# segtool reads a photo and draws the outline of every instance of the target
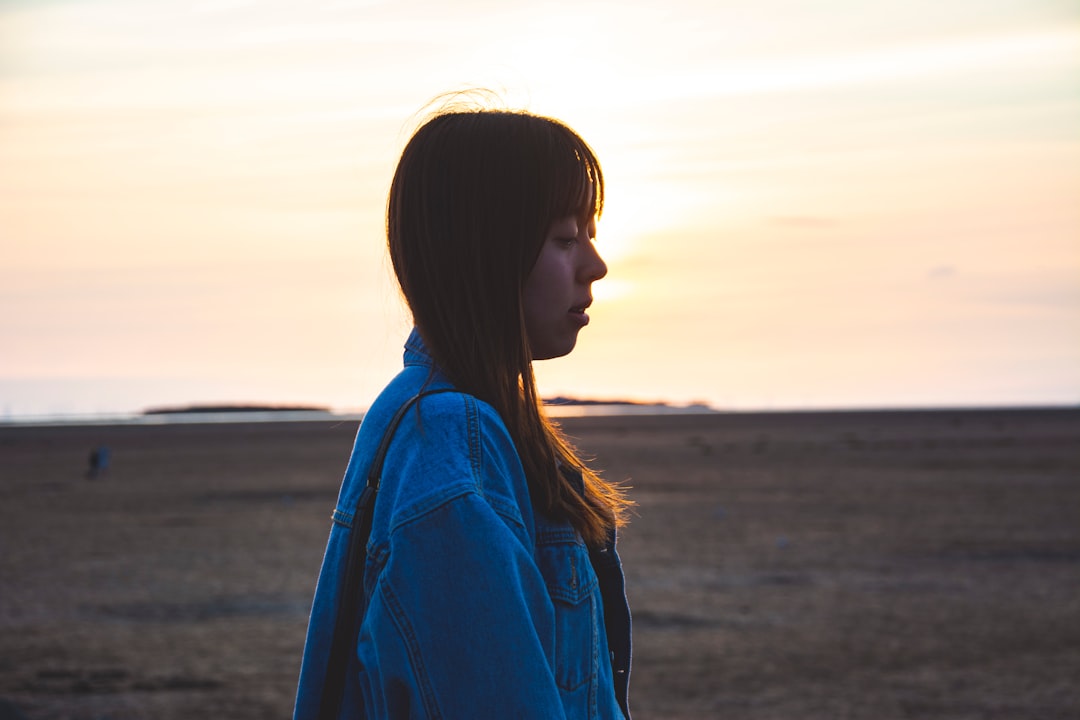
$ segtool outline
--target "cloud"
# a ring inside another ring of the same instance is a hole
[[[935,280],[953,277],[957,273],[957,269],[954,265],[946,264],[938,265],[930,269],[927,274],[928,277]]]

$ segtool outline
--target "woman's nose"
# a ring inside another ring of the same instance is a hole
[[[608,269],[606,264],[596,248],[595,244],[591,239],[587,246],[589,250],[585,265],[585,274],[589,282],[593,282],[601,279],[607,274]]]

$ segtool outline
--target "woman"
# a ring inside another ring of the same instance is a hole
[[[592,284],[608,271],[594,245],[595,223],[604,203],[602,173],[594,153],[578,135],[557,120],[517,112],[471,111],[439,114],[418,129],[403,151],[389,194],[387,222],[389,254],[416,326],[405,345],[404,368],[373,403],[360,428],[341,490],[311,614],[294,717],[317,718],[324,695],[331,695],[322,716],[349,718],[629,718],[626,699],[630,658],[630,621],[614,539],[628,503],[619,490],[590,471],[541,408],[531,362],[569,354],[588,318]],[[380,480],[355,609],[348,606],[342,616],[360,627],[345,633],[344,689],[323,692],[342,594],[355,509],[384,435],[391,438],[381,466]],[[395,430],[391,420],[405,406]]]

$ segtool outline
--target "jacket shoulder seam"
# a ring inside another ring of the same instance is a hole
[[[476,488],[461,484],[452,484],[445,488],[443,492],[434,493],[416,502],[409,505],[408,513],[397,519],[389,528],[388,535],[391,537],[406,526],[419,522],[444,506],[471,497],[476,497],[484,504],[488,506],[502,519],[515,527],[525,530],[525,526],[519,516],[506,507],[510,503],[502,503],[498,497],[487,497],[478,492]]]

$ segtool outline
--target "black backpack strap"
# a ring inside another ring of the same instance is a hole
[[[382,438],[368,474],[367,483],[358,500],[353,517],[345,570],[339,589],[339,601],[318,715],[319,720],[338,720],[346,677],[349,653],[354,649],[357,635],[357,612],[367,555],[366,546],[371,533],[375,498],[380,485],[382,469],[388,449],[397,428],[407,411],[423,397],[444,392],[454,392],[454,388],[440,388],[419,393],[404,403],[393,416]]]

